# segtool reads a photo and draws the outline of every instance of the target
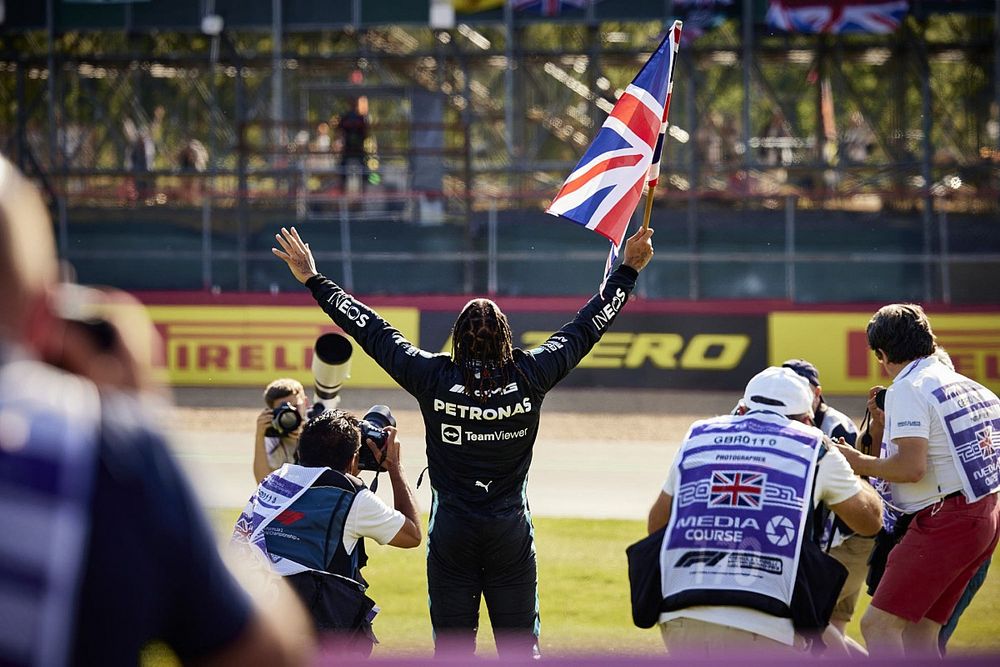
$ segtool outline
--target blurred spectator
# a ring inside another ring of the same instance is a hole
[[[317,125],[315,138],[313,139],[309,148],[308,167],[311,175],[315,181],[314,186],[318,183],[318,187],[313,188],[322,191],[331,185],[330,176],[334,168],[333,151],[333,139],[331,125],[326,122],[322,122]]]
[[[203,182],[201,175],[207,170],[209,157],[208,152],[204,145],[198,139],[190,139],[179,152],[177,159],[178,165],[182,175],[181,186],[181,198],[190,203],[198,203],[201,197]]]
[[[724,140],[722,133],[723,117],[718,111],[711,111],[697,131],[697,142],[701,158],[705,164],[713,168],[722,165],[724,158]]]
[[[792,133],[783,115],[780,110],[774,110],[768,123],[761,132],[761,162],[768,166],[785,166],[793,163],[793,153],[791,147]]]
[[[730,114],[723,114],[722,124],[720,130],[720,134],[722,138],[723,156],[723,163],[730,164],[734,162],[745,152],[741,142],[740,131],[736,124],[734,117]]]
[[[368,121],[362,112],[359,98],[353,98],[350,108],[340,119],[337,126],[340,141],[341,151],[340,169],[341,175],[341,187],[346,192],[352,176],[360,176],[358,190],[363,189],[367,174],[367,156],[365,144],[369,131]]]
[[[313,147],[313,151],[320,153],[328,153],[332,151],[332,139],[330,125],[326,122],[321,122],[317,127],[317,135]]]
[[[851,113],[850,126],[844,131],[843,140],[843,155],[849,162],[862,163],[867,161],[875,145],[875,135],[866,123],[862,115],[858,110]]]
[[[56,292],[56,254],[47,212],[38,191],[4,157],[0,157],[0,310],[0,499],[6,516],[0,536],[0,618],[0,665],[136,665],[143,647],[155,640],[165,642],[183,662],[213,665],[303,665],[312,642],[301,608],[272,606],[259,612],[225,569],[197,503],[159,433],[143,393],[150,388],[146,356],[134,345],[135,335],[152,331],[141,307],[139,320],[119,320],[110,308],[102,321],[89,316],[85,301],[100,295],[93,290]],[[281,627],[271,613],[281,613]],[[113,297],[119,307],[124,295]]]
[[[125,169],[132,174],[130,198],[144,200],[152,194],[153,181],[149,174],[155,158],[155,146],[148,126],[138,125],[129,117],[122,123],[126,141],[126,150],[124,164]]]

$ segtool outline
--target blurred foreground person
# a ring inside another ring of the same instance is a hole
[[[287,464],[265,478],[236,523],[232,544],[249,548],[249,557],[285,578],[300,597],[323,640],[331,642],[337,655],[369,656],[376,641],[371,623],[379,609],[365,593],[368,585],[360,572],[367,562],[364,538],[370,538],[383,545],[405,548],[417,547],[422,539],[417,506],[400,461],[400,448],[394,427],[385,427],[380,437],[382,448],[370,438],[362,445],[359,420],[348,413],[336,408],[322,413],[306,423],[299,440],[299,465]],[[357,477],[362,446],[368,449],[388,474],[393,488],[395,508],[390,508]]]
[[[74,319],[82,304],[56,296],[57,263],[49,219],[39,193],[5,158],[0,157],[0,354],[0,500],[5,516],[0,538],[0,665],[136,665],[142,648],[152,641],[164,641],[183,661],[214,665],[301,665],[308,655],[310,634],[293,608],[285,614],[287,635],[279,635],[273,622],[258,613],[223,565],[200,510],[139,396],[150,376],[129,342],[135,332],[118,327],[114,320]]]
[[[794,653],[804,648],[805,642],[795,631],[821,632],[826,626],[847,572],[844,567],[819,550],[818,506],[822,503],[859,534],[872,535],[881,527],[881,501],[873,489],[854,475],[843,456],[812,423],[813,394],[807,381],[788,368],[770,367],[748,382],[739,415],[728,415],[695,422],[686,435],[660,495],[649,512],[648,530],[651,535],[665,528],[657,561],[660,569],[659,624],[669,653],[697,657],[721,657],[743,653]]]
[[[534,534],[526,495],[528,475],[544,397],[598,342],[627,302],[640,271],[652,258],[651,230],[640,230],[625,243],[622,264],[608,278],[602,293],[591,298],[574,319],[532,351],[514,348],[508,319],[493,300],[475,298],[466,305],[453,326],[453,354],[433,354],[414,345],[375,312],[318,273],[310,250],[293,227],[275,237],[281,248],[272,251],[287,263],[295,278],[307,286],[326,314],[419,403],[425,426],[427,456],[433,501],[429,523],[427,565],[430,612],[437,652],[474,653],[481,599],[485,597],[500,657],[537,655],[539,622]]]
[[[874,314],[867,327],[868,344],[893,382],[884,395],[884,457],[867,456],[849,447],[840,448],[858,474],[878,478],[888,484],[888,493],[900,515],[892,532],[894,542],[861,627],[870,653],[875,656],[911,654],[938,655],[942,626],[948,622],[974,575],[990,558],[1000,537],[1000,520],[998,454],[1000,447],[1000,399],[986,387],[954,371],[936,352],[936,340],[927,317],[920,305],[891,303]],[[878,391],[873,389],[870,400],[875,401]]]

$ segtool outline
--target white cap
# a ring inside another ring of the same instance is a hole
[[[752,378],[746,386],[743,402],[749,410],[762,410],[775,412],[787,416],[806,414],[812,415],[813,393],[809,382],[789,368],[781,367],[769,367]]]

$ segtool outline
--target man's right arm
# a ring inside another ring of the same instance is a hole
[[[411,394],[417,395],[426,391],[434,375],[432,367],[440,363],[439,357],[419,349],[411,343],[376,312],[344,291],[341,287],[318,272],[310,249],[293,226],[290,231],[284,228],[275,238],[283,250],[272,248],[272,252],[286,263],[296,279],[308,288],[324,312],[398,383]]]
[[[679,466],[680,454],[678,453],[671,467],[666,481],[659,495],[650,509],[647,518],[647,530],[650,535],[668,524],[671,516],[673,498],[676,494],[679,477]],[[690,433],[690,429],[685,437],[685,441]]]
[[[904,483],[917,483],[925,476],[928,465],[928,458],[931,409],[928,403],[910,383],[895,383],[886,396],[886,408],[883,415],[883,424],[888,423],[889,436],[896,448],[896,452],[885,458],[864,455],[859,452],[849,452],[841,448],[855,472],[860,475],[879,478],[889,482]]]

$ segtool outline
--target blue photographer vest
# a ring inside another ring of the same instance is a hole
[[[694,423],[679,453],[679,483],[660,556],[663,602],[662,612],[700,605],[746,607],[788,618],[808,513],[812,511],[812,489],[822,442],[821,431],[770,412],[753,412],[743,416],[724,416]]]
[[[263,481],[235,526],[233,542],[247,543],[266,557],[275,572],[287,576],[311,570],[335,574],[360,581],[360,570],[366,559],[362,539],[349,555],[343,547],[343,538],[347,516],[359,491],[364,488],[364,483],[327,468],[309,468],[288,463]]]
[[[294,561],[312,570],[336,574],[356,580],[360,578],[359,557],[363,552],[363,543],[361,539],[349,555],[344,550],[343,539],[347,516],[362,485],[356,485],[345,475],[336,471],[326,470],[312,486],[263,530],[269,554]]]

